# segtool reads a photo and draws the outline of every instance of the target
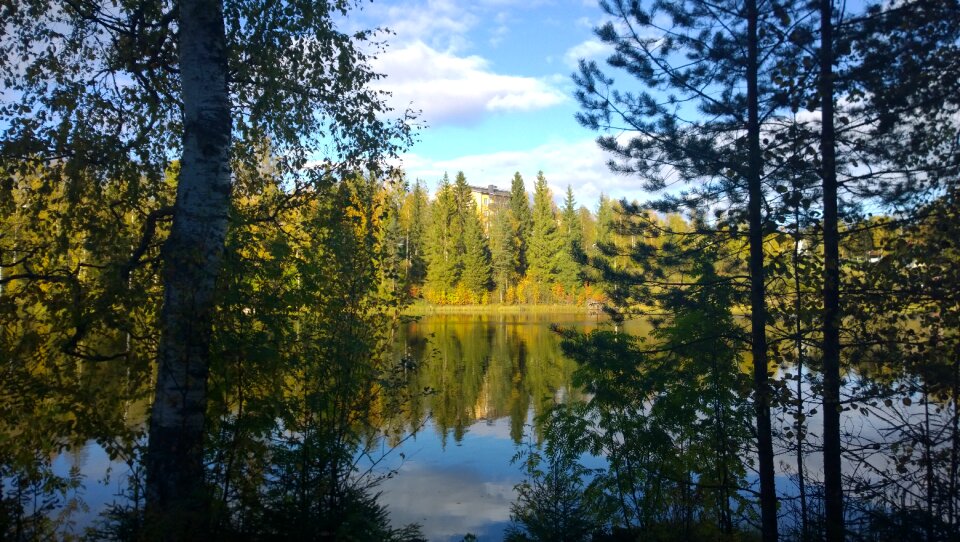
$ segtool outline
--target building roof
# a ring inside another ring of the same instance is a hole
[[[503,190],[498,188],[494,185],[490,185],[486,187],[469,186],[472,191],[488,195],[495,197],[510,197],[511,192],[507,190]]]

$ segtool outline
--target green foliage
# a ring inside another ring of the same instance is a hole
[[[421,540],[417,529],[391,530],[386,512],[375,500],[376,476],[359,471],[355,457],[376,445],[381,412],[402,410],[403,395],[385,396],[383,389],[395,386],[390,355],[394,333],[394,312],[377,283],[390,260],[382,257],[395,241],[384,233],[390,226],[390,214],[383,211],[384,190],[375,178],[351,177],[322,193],[310,204],[285,215],[288,230],[262,226],[250,213],[257,207],[237,209],[242,221],[233,229],[228,246],[228,280],[224,282],[215,338],[217,367],[211,382],[210,483],[215,499],[214,530],[220,538],[257,537],[311,540],[328,535],[340,539]]]
[[[460,275],[460,258],[458,250],[458,238],[456,237],[457,209],[453,188],[445,175],[437,190],[435,199],[430,208],[430,223],[427,235],[427,260],[428,264],[426,282],[428,300],[443,302],[451,295]]]
[[[454,183],[445,175],[430,206],[431,218],[424,245],[426,249],[424,299],[433,304],[485,304],[491,301],[507,304],[581,303],[597,295],[593,289],[584,286],[582,264],[578,255],[582,249],[584,225],[589,226],[593,237],[593,218],[586,208],[577,209],[570,189],[562,225],[558,223],[551,195],[541,172],[538,179],[539,217],[535,223],[531,214],[522,178],[515,174],[509,202],[499,201],[496,195],[484,200],[483,217],[477,207],[474,188],[469,185],[463,172],[458,172]]]
[[[491,255],[487,239],[483,231],[478,214],[471,198],[470,204],[466,206],[463,236],[464,243],[463,268],[461,279],[462,284],[471,292],[481,295],[489,290],[491,279]]]
[[[539,172],[535,185],[532,215],[532,227],[527,251],[528,265],[527,274],[536,282],[544,283],[553,282],[557,275],[557,256],[561,248],[560,240],[558,236],[557,220],[551,193],[543,173]]]
[[[561,248],[557,255],[557,270],[558,282],[563,285],[567,292],[574,292],[582,285],[581,274],[581,266],[577,260],[577,256],[583,249],[583,240],[584,234],[580,218],[577,211],[572,188],[568,186],[565,202],[561,214],[558,236]]]
[[[594,529],[625,529],[661,540],[699,539],[733,535],[751,504],[741,491],[746,485],[746,460],[737,453],[750,441],[750,412],[746,397],[750,382],[739,369],[740,330],[730,312],[731,290],[719,282],[711,261],[715,255],[706,252],[692,272],[697,278],[684,297],[676,296],[666,306],[672,316],[653,332],[656,343],[647,347],[644,341],[624,334],[602,330],[585,333],[562,329],[564,352],[580,364],[574,379],[592,397],[585,403],[558,406],[546,423],[547,450],[559,448],[568,451],[557,463],[575,489],[584,472],[577,462],[583,452],[606,458],[608,467],[592,474],[590,485],[578,495],[590,495],[590,509],[604,514],[593,522]]]
[[[543,451],[530,439],[511,461],[522,464],[526,479],[516,486],[517,499],[511,506],[511,524],[506,533],[505,540],[511,542],[533,541],[582,542],[592,540],[605,524],[604,512],[589,496],[589,480],[594,473],[580,465],[579,458],[581,451],[562,440],[554,440],[549,437]],[[573,423],[570,427],[562,427],[566,435],[576,435],[577,430],[587,430],[587,422],[582,419],[565,418],[564,422]],[[556,410],[548,415],[552,418],[546,423],[550,430],[555,431],[563,424],[557,418],[563,415],[563,410]]]
[[[426,236],[429,212],[429,201],[426,189],[421,181],[417,179],[412,190],[404,196],[400,212],[401,216],[401,223],[404,233],[407,279],[411,285],[422,285],[426,277]]]
[[[511,213],[502,209],[495,209],[490,235],[491,265],[492,277],[498,294],[500,303],[504,303],[507,290],[516,280],[516,271],[519,266],[519,250],[520,244],[519,240],[514,234],[511,218]]]
[[[516,272],[517,276],[524,276],[527,272],[527,267],[529,263],[528,255],[529,239],[533,228],[529,197],[525,188],[523,178],[517,171],[511,181],[511,193],[509,205],[514,238],[516,239],[518,244],[517,265]]]

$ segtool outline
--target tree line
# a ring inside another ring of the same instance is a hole
[[[538,173],[531,201],[519,172],[513,176],[508,201],[493,200],[487,209],[479,210],[463,172],[458,172],[452,183],[445,173],[431,202],[422,183],[418,180],[410,191],[404,184],[398,185],[388,214],[396,225],[388,234],[399,249],[394,258],[407,293],[435,304],[499,304],[582,303],[593,291],[585,284],[582,265],[575,259],[584,244],[584,235],[596,229],[595,219],[586,208],[579,208],[569,187],[563,207],[558,210],[543,172]]]
[[[558,208],[543,172],[538,172],[531,200],[520,172],[513,175],[509,197],[492,201],[487,209],[478,209],[473,193],[477,189],[469,185],[465,174],[461,170],[451,182],[446,173],[439,183],[432,200],[420,179],[411,186],[402,178],[384,183],[386,225],[384,230],[385,264],[389,270],[383,287],[408,301],[422,300],[437,305],[506,304],[584,304],[589,301],[605,302],[603,278],[590,267],[588,258],[599,254],[599,246],[607,244],[628,247],[638,244],[636,236],[618,229],[623,203],[601,194],[595,213],[576,201],[572,188],[568,187],[562,203]],[[652,213],[646,218],[666,230],[687,231],[691,225],[678,213]]]

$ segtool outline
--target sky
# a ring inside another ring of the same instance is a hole
[[[432,191],[445,171],[452,177],[462,169],[471,185],[509,188],[514,171],[520,171],[530,192],[539,169],[543,171],[558,200],[570,185],[578,203],[595,210],[601,192],[614,197],[643,198],[637,179],[608,172],[606,155],[596,146],[597,133],[582,128],[573,117],[578,110],[571,77],[580,58],[604,59],[606,52],[592,31],[604,18],[595,0],[375,0],[350,15],[349,23],[357,28],[387,27],[395,34],[386,37],[388,45],[373,63],[374,68],[387,76],[377,86],[394,94],[389,102],[397,111],[409,108],[421,111],[418,141],[401,159],[409,180],[422,179]]]

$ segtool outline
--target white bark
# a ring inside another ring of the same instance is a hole
[[[221,0],[180,0],[179,63],[182,86],[183,118],[183,152],[171,233],[163,249],[165,294],[161,322],[161,337],[158,355],[158,374],[151,420],[147,459],[147,519],[165,533],[162,537],[176,539],[193,536],[202,525],[206,515],[203,478],[203,442],[214,294],[225,242],[231,188],[230,155],[231,127],[230,104],[227,83],[227,56],[222,4]]]

